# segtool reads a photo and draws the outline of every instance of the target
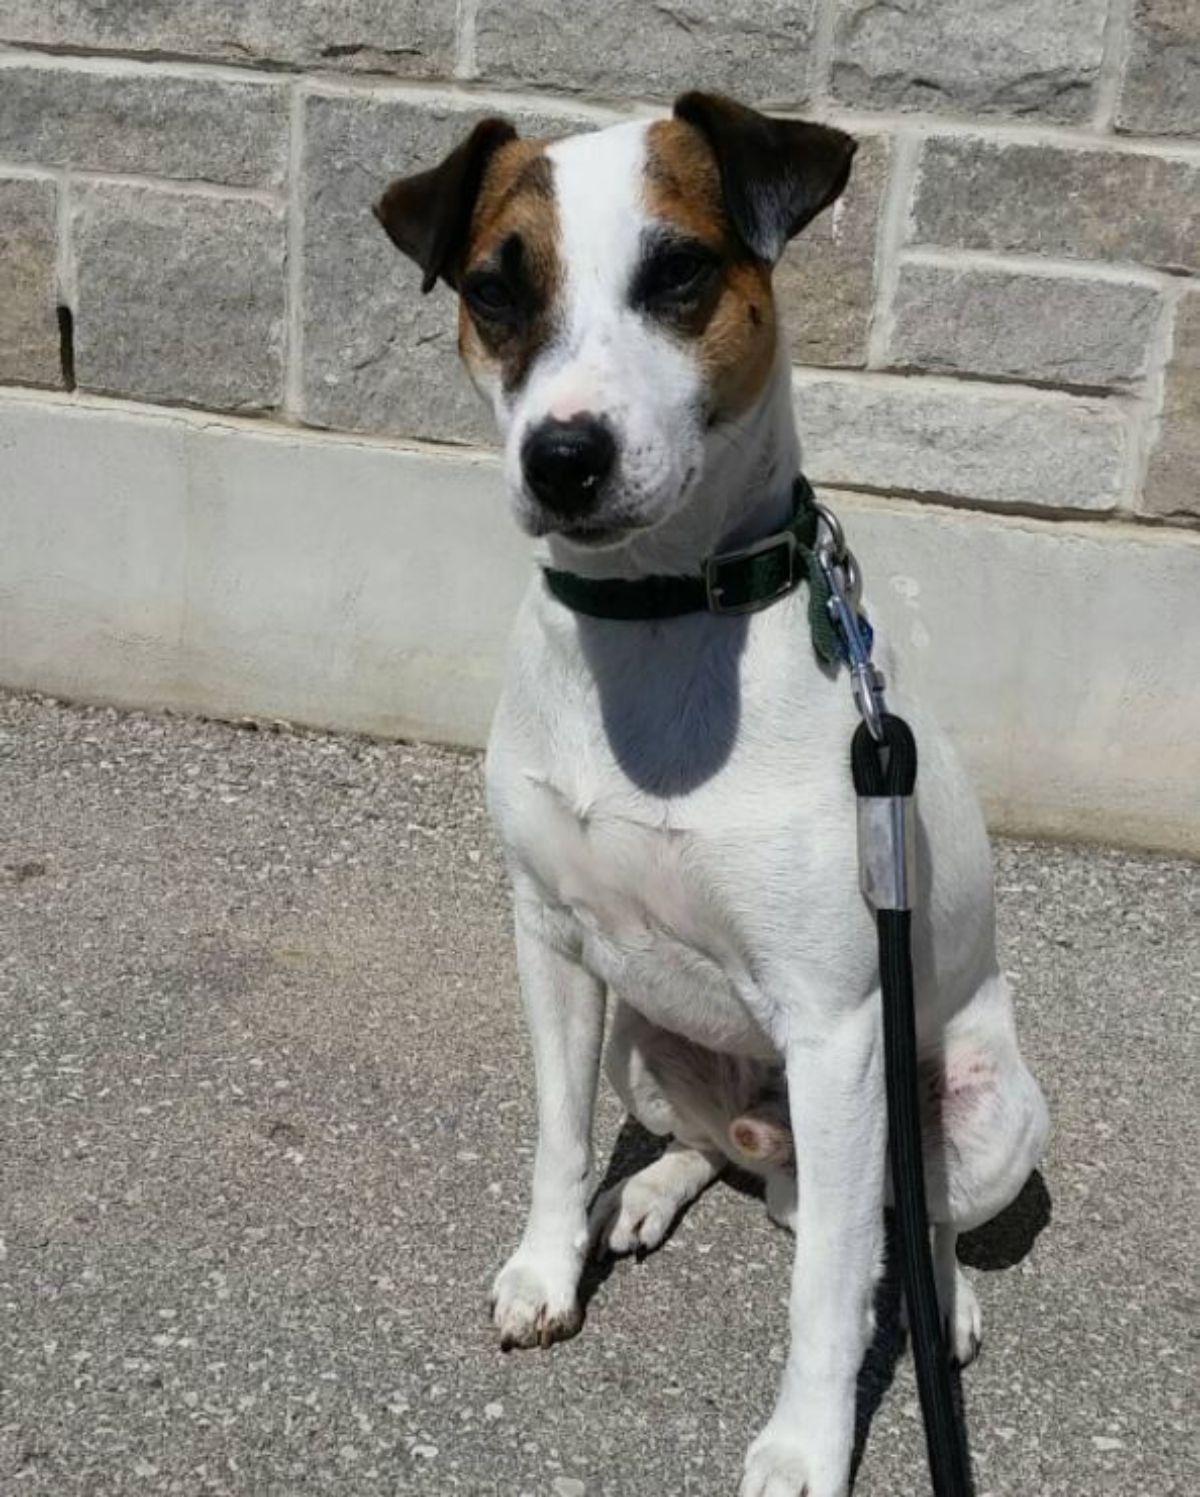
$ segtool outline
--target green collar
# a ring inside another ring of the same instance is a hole
[[[552,568],[542,569],[550,594],[573,611],[594,618],[625,621],[659,620],[703,611],[726,615],[758,611],[786,596],[806,580],[809,587],[809,622],[816,654],[827,663],[839,658],[836,632],[828,609],[829,587],[815,554],[818,523],[814,492],[806,479],[798,474],[793,490],[794,514],[787,527],[750,546],[713,555],[704,562],[701,576],[652,575],[636,579],[591,579]]]

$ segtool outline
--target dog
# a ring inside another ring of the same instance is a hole
[[[522,139],[506,120],[484,118],[440,165],[390,184],[374,210],[393,242],[420,267],[424,291],[443,281],[458,295],[460,355],[498,419],[510,507],[552,570],[536,574],[521,609],[485,764],[488,799],[512,878],[519,973],[536,1062],[538,1138],[527,1227],[493,1287],[494,1322],[504,1347],[547,1346],[580,1328],[579,1281],[589,1251],[650,1251],[731,1158],[764,1176],[769,1213],[795,1232],[789,1352],[777,1404],[746,1455],[741,1497],[835,1497],[848,1491],[857,1375],[872,1334],[872,1302],[883,1254],[886,1134],[878,956],[872,915],[859,891],[848,745],[858,719],[843,673],[814,652],[805,585],[754,613],[701,611],[648,620],[591,616],[562,602],[549,581],[701,577],[707,559],[776,534],[789,520],[800,462],[788,361],[772,292],[772,270],[789,241],[842,194],[855,142],[823,124],[771,118],[720,96],[686,93],[668,116],[551,140]],[[1044,1101],[1018,1050],[1009,990],[996,959],[990,850],[977,801],[949,745],[928,717],[903,700],[921,749],[914,937],[927,1190],[941,1308],[955,1355],[966,1363],[980,1343],[980,1308],[955,1259],[955,1235],[990,1218],[1015,1198],[1041,1154],[1049,1128]],[[592,1202],[591,1126],[609,994],[614,1002],[606,1072],[629,1113],[668,1142],[661,1157]]]

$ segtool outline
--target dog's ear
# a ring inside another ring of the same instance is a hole
[[[373,208],[376,216],[396,246],[418,264],[423,273],[422,292],[429,293],[440,276],[454,287],[474,208],[490,159],[499,147],[516,138],[517,132],[509,121],[493,116],[478,122],[467,138],[435,168],[393,181]]]
[[[773,264],[789,240],[840,195],[846,185],[857,143],[842,131],[820,124],[771,118],[722,96],[691,91],[676,99],[674,117],[694,126],[705,138],[717,159],[726,210],[737,233],[754,255]]]

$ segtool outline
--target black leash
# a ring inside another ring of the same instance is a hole
[[[824,526],[814,553],[830,590],[828,606],[842,644],[861,721],[851,744],[851,765],[858,802],[860,884],[876,915],[879,949],[889,1146],[901,1279],[907,1307],[934,1497],[972,1497],[973,1489],[965,1432],[956,1407],[933,1270],[925,1190],[917,1060],[911,932],[915,838],[913,802],[917,770],[917,745],[908,724],[884,708],[884,680],[871,658],[873,631],[859,610],[860,572],[835,515],[819,504],[815,507]]]
[[[881,978],[889,1143],[897,1241],[934,1497],[971,1497],[973,1487],[964,1431],[954,1403],[950,1368],[933,1273],[926,1203],[919,1103],[911,933],[912,799],[917,773],[917,751],[912,732],[902,718],[882,712],[878,741],[865,719],[855,732],[851,750],[853,778],[860,805],[860,854],[864,891],[876,910]]]

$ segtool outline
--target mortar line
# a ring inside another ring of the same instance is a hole
[[[1002,521],[1026,530],[1033,526],[1047,533],[1070,533],[1069,527],[1115,544],[1153,541],[1160,544],[1182,543],[1200,549],[1200,529],[1193,521],[1136,513],[1117,507],[1099,511],[960,498],[956,496],[903,490],[886,490],[843,483],[813,481],[816,493],[844,496],[867,507],[881,507],[897,515],[924,512],[961,517],[969,523]]]
[[[59,303],[69,308],[73,315],[76,310],[77,298],[77,277],[70,217],[72,201],[72,181],[70,172],[65,170],[57,174],[58,190],[56,208],[56,292]]]
[[[113,52],[65,51],[30,46],[26,49],[14,44],[0,45],[0,72],[25,68],[49,72],[72,72],[110,78],[146,78],[167,76],[182,81],[239,83],[245,86],[277,89],[286,85],[289,78],[303,73],[302,68],[285,71],[263,67],[179,56]]]
[[[65,166],[30,167],[19,163],[8,163],[0,158],[0,175],[23,177],[56,177],[65,172],[75,181],[84,184],[143,187],[153,191],[191,196],[205,196],[261,203],[267,206],[278,207],[284,199],[283,188],[266,189],[214,183],[203,179],[170,178],[148,173],[121,173]]]
[[[1123,69],[1132,39],[1133,0],[1109,0],[1104,26],[1102,60],[1098,80],[1095,109],[1092,118],[1092,127],[1095,131],[1108,133],[1113,130],[1121,86]]]
[[[822,119],[841,128],[899,132],[907,129],[920,136],[945,135],[960,139],[978,139],[986,143],[1045,147],[1129,155],[1145,155],[1200,165],[1200,144],[1175,137],[1123,135],[1099,136],[1092,130],[1040,122],[1008,121],[914,112],[859,110],[831,104],[822,114]]]
[[[65,169],[57,167],[0,162],[0,177],[13,180],[48,181],[59,181]]]
[[[857,110],[829,103],[818,110],[808,107],[802,110],[771,109],[779,118],[815,118],[853,133],[909,132],[921,137],[936,135],[1001,144],[1050,147],[1127,155],[1143,155],[1200,166],[1200,144],[1173,137],[1099,136],[1094,130],[1038,122],[986,120],[916,112]],[[594,119],[600,122],[666,112],[669,103],[658,99],[508,89],[486,80],[421,80],[321,74],[311,74],[306,80],[323,94],[434,103],[463,110],[480,107]]]
[[[877,369],[887,364],[894,319],[895,300],[899,284],[902,251],[906,240],[916,182],[921,143],[916,136],[903,131],[895,136],[892,148],[889,180],[879,221],[874,257],[875,287],[867,341],[867,369]]]
[[[1167,370],[1173,354],[1175,330],[1179,305],[1184,293],[1183,285],[1164,287],[1163,302],[1154,336],[1151,340],[1141,395],[1130,418],[1123,481],[1123,492],[1132,514],[1144,516],[1140,506],[1144,499],[1151,458],[1160,432],[1165,400]]]
[[[812,56],[809,72],[809,100],[812,105],[824,104],[831,96],[832,67],[838,11],[838,0],[820,0],[817,10],[816,21],[812,38]]]
[[[320,442],[357,447],[380,453],[407,453],[416,456],[498,467],[502,456],[497,449],[450,441],[291,425],[279,419],[277,410],[264,409],[259,415],[225,411],[181,403],[155,403],[90,391],[68,392],[36,386],[0,383],[0,410],[7,404],[35,404],[41,397],[59,409],[181,422],[199,430],[234,430],[247,434],[306,443]]]
[[[453,74],[455,79],[466,81],[475,79],[478,75],[477,32],[478,12],[480,0],[457,0],[455,30],[456,41]]]
[[[900,255],[903,265],[917,265],[956,270],[987,270],[1127,285],[1134,284],[1162,291],[1173,285],[1186,285],[1192,277],[1153,269],[1134,262],[1098,261],[964,248],[949,248],[926,244],[901,247]]]
[[[98,71],[169,69],[178,76],[213,76],[236,80],[256,79],[279,81],[298,76],[347,76],[340,70],[263,56],[242,62],[229,58],[216,58],[205,54],[165,48],[108,48],[84,45],[9,41],[0,43],[0,64],[45,61],[50,64],[58,62],[93,67]],[[392,78],[398,75],[381,70],[364,69],[349,76]]]
[[[813,480],[817,493],[827,490],[864,496],[896,503],[985,516],[1006,516],[1042,520],[1052,524],[1066,520],[1103,525],[1115,518],[1128,517],[1118,506],[1117,500],[1098,508],[1078,507],[1067,504],[1041,504],[1028,500],[1009,501],[989,498],[970,498],[942,491],[887,486],[857,485],[846,482]]]
[[[925,392],[930,394],[963,396],[1016,404],[1069,407],[1095,415],[1102,415],[1134,397],[1126,390],[1098,392],[1004,380],[975,375],[956,375],[943,372],[935,373],[897,368],[838,369],[799,365],[792,368],[792,386],[797,390],[823,385],[832,385],[884,390]]]
[[[302,419],[303,399],[303,347],[304,299],[302,253],[304,230],[303,192],[305,153],[305,96],[302,83],[298,82],[291,87],[289,103],[289,148],[287,182],[285,313],[286,345],[282,413],[293,422]]]
[[[325,73],[306,75],[306,81],[321,93],[339,97],[367,97],[385,102],[428,103],[463,111],[480,108],[574,118],[581,117],[604,123],[649,113],[661,114],[670,108],[663,100],[606,97],[550,91],[542,92],[505,87],[490,80],[457,78],[427,79],[401,79]]]
[[[1172,137],[1124,135],[1099,135],[1094,131],[1040,122],[1004,121],[933,115],[922,112],[902,113],[891,111],[855,110],[833,105],[821,114],[825,121],[843,128],[888,131],[910,130],[922,137],[943,136],[1003,145],[1047,147],[1095,153],[1103,152],[1124,155],[1143,155],[1195,165],[1200,164],[1200,144]]]

